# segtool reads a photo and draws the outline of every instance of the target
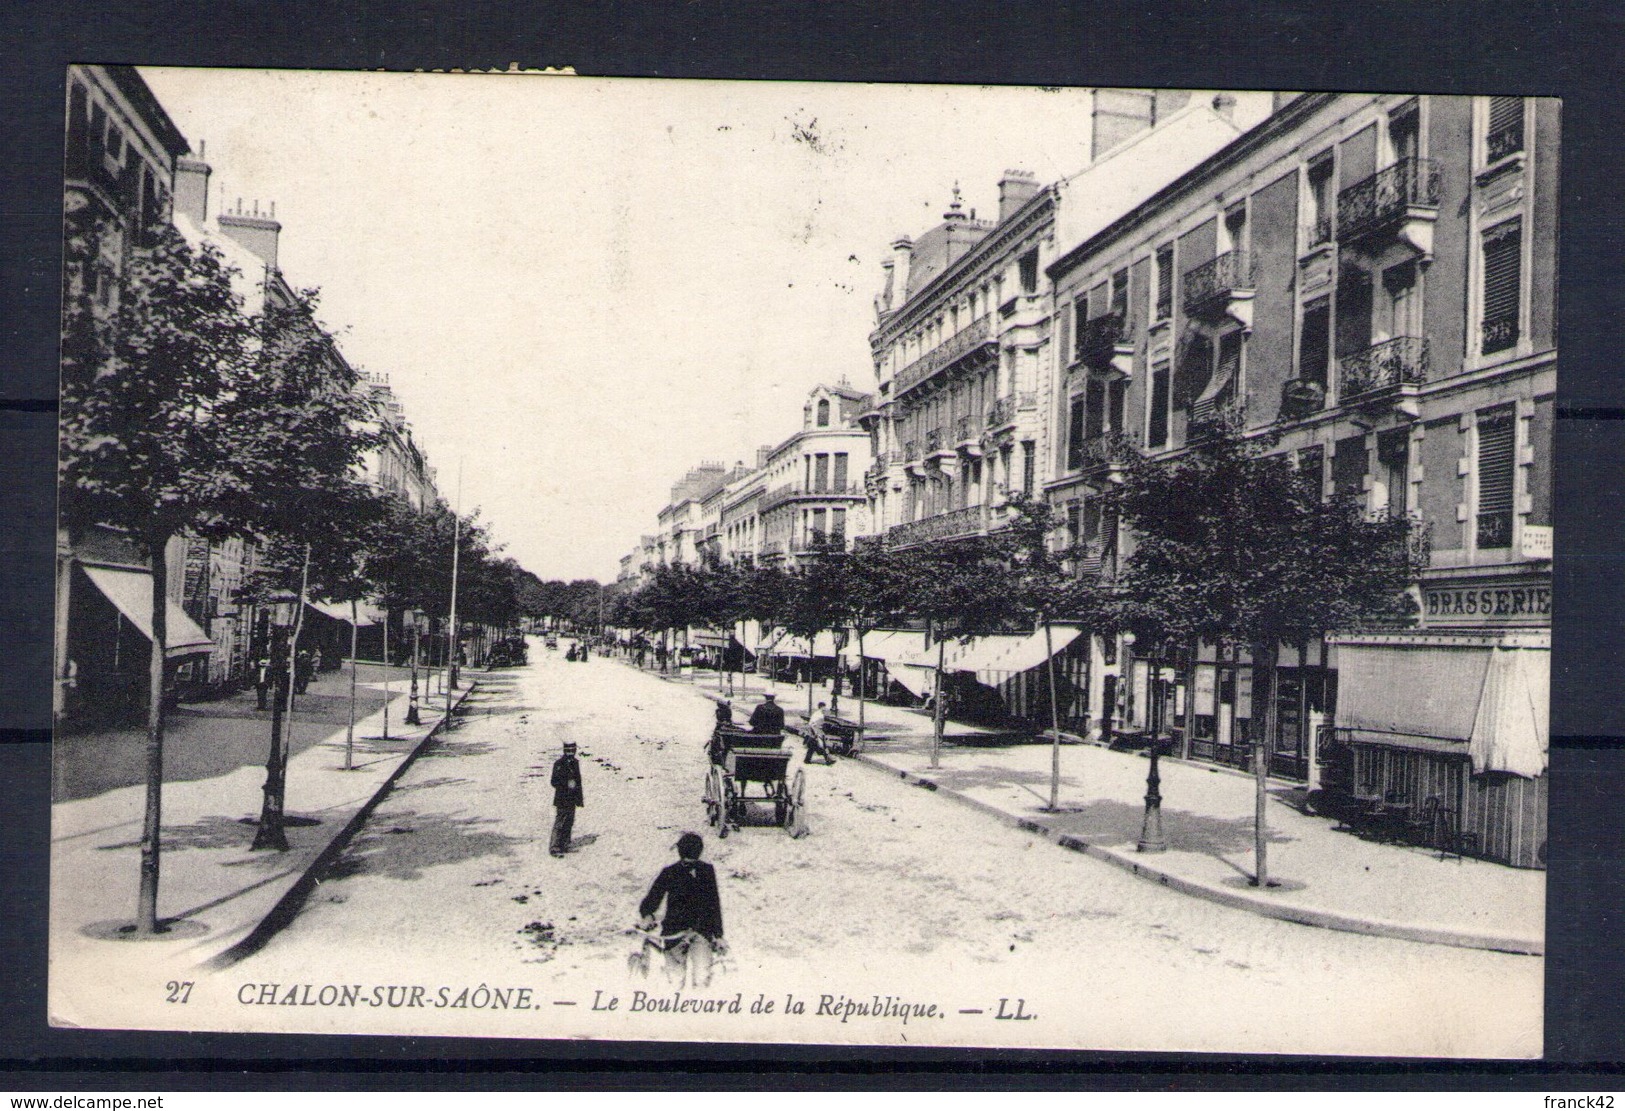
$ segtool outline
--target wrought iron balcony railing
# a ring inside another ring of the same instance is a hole
[[[900,370],[895,379],[894,396],[899,395],[973,352],[995,343],[988,320],[984,317],[976,320],[936,347]]]
[[[1078,461],[1082,470],[1086,472],[1121,466],[1138,453],[1131,439],[1121,433],[1109,432],[1085,439],[1078,453]]]
[[[917,462],[921,457],[919,441],[915,439],[911,439],[904,442],[902,451],[903,461],[910,463]]]
[[[924,438],[925,453],[929,456],[944,450],[941,429],[931,429],[926,431]]]
[[[1249,251],[1233,250],[1218,256],[1186,273],[1181,284],[1187,310],[1196,311],[1227,299],[1236,291],[1256,289],[1256,264]]]
[[[1405,336],[1392,339],[1374,345],[1361,354],[1340,360],[1340,399],[1346,401],[1404,385],[1419,385],[1426,382],[1429,368],[1429,348],[1426,338]]]
[[[1022,391],[997,399],[989,408],[987,416],[987,427],[992,430],[1014,422],[1019,412],[1036,409],[1036,393],[1032,391]]]
[[[982,506],[970,506],[898,525],[888,529],[885,535],[886,545],[896,547],[909,546],[934,540],[954,539],[979,534],[982,530]]]
[[[1425,159],[1408,157],[1341,191],[1338,196],[1337,213],[1337,235],[1340,242],[1350,242],[1381,231],[1413,209],[1436,209],[1439,203],[1441,175],[1438,163]]]
[[[800,536],[800,542],[796,547],[797,551],[805,552],[828,551],[844,551],[846,547],[846,535],[844,530],[828,530],[808,529]]]
[[[1074,359],[1092,366],[1099,366],[1109,362],[1115,356],[1117,347],[1127,342],[1126,317],[1120,313],[1110,313],[1088,320],[1079,326],[1074,345]]]
[[[962,443],[974,440],[979,437],[981,429],[974,423],[969,415],[964,415],[955,419],[954,426],[955,443]]]
[[[861,481],[849,480],[841,483],[831,481],[807,483],[791,483],[767,492],[763,495],[758,512],[765,512],[792,500],[809,499],[859,497],[866,496]]]

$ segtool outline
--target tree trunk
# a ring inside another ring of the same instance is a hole
[[[1274,740],[1277,716],[1276,693],[1278,642],[1272,642],[1267,645],[1255,645],[1253,651],[1254,699],[1262,685],[1265,699],[1260,736],[1254,741],[1255,803],[1255,847],[1256,869],[1253,886],[1268,886],[1266,809],[1269,753]],[[1264,682],[1259,684],[1260,672],[1264,677]]]
[[[386,605],[383,626],[384,703],[383,712],[382,739],[386,741],[390,739],[389,730],[389,706],[391,695],[391,679],[389,645],[389,627],[390,611]]]
[[[806,638],[808,653],[807,711],[809,718],[813,711],[814,689],[813,677],[815,673],[813,652],[814,652],[816,633]]]
[[[945,712],[943,683],[945,656],[945,639],[939,639],[938,644],[938,653],[935,671],[933,740],[930,767],[936,768],[940,767],[940,750],[943,738]]]
[[[352,628],[350,658],[350,698],[345,751],[345,770],[353,770],[353,744],[356,713],[357,691],[356,661],[358,632],[358,608],[356,600],[352,598],[351,607],[351,622]]]
[[[857,674],[858,730],[857,739],[860,744],[864,738],[865,718],[865,670],[863,646],[864,636],[861,626],[857,634],[857,642],[859,650],[858,676]]]
[[[1049,685],[1049,697],[1053,732],[1052,745],[1052,761],[1049,806],[1051,812],[1058,810],[1058,799],[1060,772],[1060,755],[1061,733],[1059,726],[1058,693],[1056,684],[1055,667],[1052,638],[1052,627],[1046,615],[1041,618],[1044,627]]]
[[[136,929],[141,935],[158,933],[157,900],[160,872],[161,830],[161,800],[164,770],[163,750],[164,734],[164,682],[167,663],[167,568],[165,559],[168,536],[152,541],[150,548],[152,609],[146,754],[146,789],[142,836]]]

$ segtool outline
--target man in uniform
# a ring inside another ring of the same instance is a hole
[[[550,845],[551,856],[559,857],[569,850],[576,807],[584,805],[580,767],[576,755],[577,746],[573,743],[564,743],[563,754],[554,763],[551,775],[551,784],[555,792],[554,798],[555,816]]]

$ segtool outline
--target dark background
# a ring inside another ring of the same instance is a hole
[[[1625,110],[1617,81],[1625,8],[1611,3],[1364,2],[1052,3],[560,3],[171,2],[15,0],[0,15],[0,151],[0,676],[0,1087],[21,1090],[703,1087],[1425,1088],[1615,1089],[1625,1051],[1621,849],[1625,634],[1619,606],[1625,409],[1619,389],[1620,253],[1625,211],[1619,155]],[[1564,97],[1558,515],[1545,1064],[1197,1056],[127,1033],[51,1029],[45,1025],[50,660],[63,67],[71,62],[392,70],[572,66],[581,74],[751,79],[1537,94]]]

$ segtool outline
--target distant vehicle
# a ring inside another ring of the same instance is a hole
[[[528,650],[523,637],[512,637],[501,640],[494,644],[487,658],[487,667],[522,666],[528,662]]]
[[[545,641],[545,647],[550,650],[556,650],[558,647],[558,638],[553,635],[549,635]]]

